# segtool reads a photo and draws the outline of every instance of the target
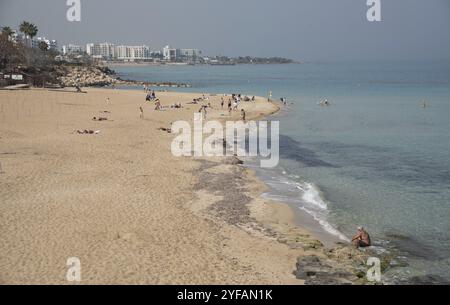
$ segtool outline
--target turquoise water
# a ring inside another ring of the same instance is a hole
[[[450,280],[450,75],[450,62],[424,62],[316,63],[297,65],[237,66],[212,67],[208,66],[164,67],[115,67],[122,77],[146,81],[161,81],[186,82],[192,84],[193,88],[177,90],[212,93],[241,92],[245,94],[266,96],[272,90],[275,97],[287,97],[290,105],[285,108],[280,118],[281,138],[281,159],[279,167],[270,171],[260,171],[260,175],[273,188],[268,197],[290,202],[313,217],[330,233],[345,239],[353,234],[357,225],[365,226],[379,247],[396,252],[409,266],[398,271],[401,277],[431,275]],[[321,107],[316,104],[325,97],[331,102],[331,107]],[[427,108],[421,107],[423,98],[427,101]]]

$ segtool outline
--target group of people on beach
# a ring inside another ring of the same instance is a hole
[[[146,98],[146,101],[152,101],[156,100],[156,96],[155,91],[148,91]]]

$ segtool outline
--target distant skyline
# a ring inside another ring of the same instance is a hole
[[[204,51],[204,55],[253,56],[268,57],[277,56],[309,61],[360,60],[368,59],[389,60],[450,59],[450,0],[381,0],[383,21],[370,23],[366,18],[366,0],[269,0],[229,0],[225,1],[211,0],[129,0],[125,1],[111,0],[82,0],[82,21],[70,23],[66,18],[66,0],[0,0],[0,26],[10,26],[16,29],[23,20],[37,24],[40,34],[58,40],[60,46],[70,43],[84,45],[90,42],[107,42],[134,45],[148,44],[152,50],[157,50],[168,44],[178,48],[198,48]]]

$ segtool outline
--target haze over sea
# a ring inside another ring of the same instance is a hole
[[[343,238],[351,237],[357,225],[364,225],[381,251],[390,251],[396,255],[398,264],[406,267],[393,269],[389,276],[398,281],[416,276],[437,276],[438,281],[450,280],[450,110],[450,62],[398,62],[362,62],[310,63],[299,65],[187,66],[149,66],[113,67],[122,78],[156,82],[167,81],[192,84],[192,88],[174,90],[213,93],[236,93],[265,96],[272,90],[274,98],[287,97],[289,104],[278,117],[281,128],[280,165],[274,170],[257,170],[258,174],[272,188],[267,197],[286,202],[313,217],[330,233]],[[325,97],[331,102],[331,107],[321,107],[316,104]],[[426,99],[426,108],[421,101]]]

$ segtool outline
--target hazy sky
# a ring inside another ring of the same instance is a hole
[[[35,23],[39,28],[40,34],[59,41],[60,45],[70,42],[81,44],[105,41],[128,44],[148,44],[154,51],[169,43],[172,47],[189,48],[199,48],[209,55],[227,55],[282,56],[302,60],[395,59],[450,59],[450,0],[381,0],[383,22],[369,23],[366,18],[366,0],[87,0],[82,0],[82,22],[69,23],[66,18],[66,0],[0,0],[0,26],[8,25],[16,29],[23,19]]]

